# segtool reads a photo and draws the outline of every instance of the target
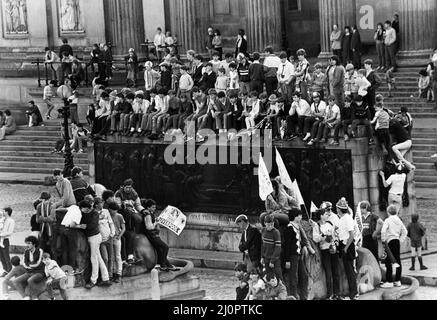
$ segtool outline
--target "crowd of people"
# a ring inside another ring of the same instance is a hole
[[[309,278],[313,276],[307,270],[307,260],[318,251],[325,276],[327,300],[358,299],[361,292],[358,285],[359,273],[356,263],[358,256],[357,249],[361,247],[369,250],[378,263],[383,262],[387,270],[385,282],[380,284],[381,288],[401,287],[402,264],[400,258],[400,247],[407,237],[411,240],[411,270],[415,270],[415,262],[417,257],[420,264],[420,270],[426,270],[422,257],[423,238],[426,230],[419,221],[418,215],[413,215],[411,223],[406,228],[399,216],[399,205],[393,204],[387,208],[388,217],[384,221],[373,212],[369,202],[363,201],[359,203],[355,213],[344,198],[340,199],[334,207],[330,202],[323,202],[318,211],[308,217],[312,232],[306,233],[303,227],[303,212],[298,207],[288,189],[279,182],[280,197],[274,194],[266,200],[266,214],[261,215],[257,225],[251,225],[247,216],[241,214],[235,221],[242,232],[239,248],[243,255],[243,262],[237,265],[235,269],[238,286],[236,290],[237,300],[307,300],[309,296]],[[342,275],[339,271],[343,269],[349,290],[348,295],[341,291]],[[379,241],[384,245],[383,250],[379,250]],[[344,265],[340,270],[340,261]]]
[[[85,275],[78,251],[84,249],[79,247],[78,236],[82,232],[88,241],[89,253],[85,258],[90,260],[84,265],[91,267],[85,288],[90,289],[96,286],[110,286],[114,283],[119,283],[126,265],[142,264],[142,257],[136,256],[135,246],[137,235],[145,235],[157,253],[157,269],[162,272],[177,271],[176,267],[170,264],[167,258],[169,248],[162,240],[159,235],[160,226],[157,220],[157,208],[154,200],[140,199],[131,179],[127,179],[117,192],[91,186],[84,180],[82,169],[76,166],[68,179],[62,175],[61,170],[55,170],[56,188],[59,197],[55,199],[50,192],[43,192],[34,205],[36,213],[31,218],[31,234],[25,240],[27,248],[24,254],[24,264],[20,264],[20,259],[16,257],[9,258],[10,239],[14,231],[15,223],[12,217],[12,208],[5,208],[0,215],[0,257],[4,272],[1,276],[5,278],[3,282],[3,299],[9,299],[9,289],[15,289],[26,300],[37,299],[41,292],[41,282],[45,281],[50,299],[55,299],[54,290],[58,288],[63,299],[68,299],[68,284],[67,274],[58,266],[70,266],[76,275]]]

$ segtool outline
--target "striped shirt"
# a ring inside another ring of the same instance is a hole
[[[280,257],[281,251],[281,236],[279,231],[275,228],[270,231],[267,230],[267,228],[263,228],[262,233],[262,256],[266,264],[273,263],[277,261]]]

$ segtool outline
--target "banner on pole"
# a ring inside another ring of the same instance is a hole
[[[305,203],[301,193],[299,187],[297,183],[297,180],[295,180],[292,185],[292,189],[294,194],[297,196],[297,200],[299,204],[300,205],[304,205],[305,207]]]
[[[277,148],[276,149],[276,161],[278,168],[279,175],[281,179],[282,184],[286,187],[291,190],[293,188],[293,184],[290,177],[288,172],[286,168],[282,158]]]
[[[187,219],[187,217],[177,208],[170,206],[168,206],[161,214],[158,218],[157,221],[159,224],[168,229],[177,235],[180,236],[186,225]]]
[[[261,200],[265,201],[270,194],[274,191],[273,188],[267,168],[264,161],[261,153],[260,152],[259,166],[258,170],[259,188],[259,195],[261,199]]]

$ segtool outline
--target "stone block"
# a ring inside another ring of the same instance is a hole
[[[357,188],[367,188],[369,184],[367,172],[353,172],[353,185],[354,189]]]
[[[351,149],[352,155],[352,156],[363,155],[367,155],[369,147],[367,138],[355,138],[357,139],[352,139],[346,143],[347,149]]]
[[[353,171],[356,172],[366,172],[368,164],[367,163],[367,155],[354,155],[356,156],[352,156],[352,161]]]
[[[368,190],[367,188],[354,188],[353,193],[354,191],[354,200],[356,205],[361,201],[367,200],[369,199],[369,195]]]

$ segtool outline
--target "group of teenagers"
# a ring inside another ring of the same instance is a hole
[[[402,265],[400,258],[401,244],[409,237],[412,250],[412,265],[410,269],[414,271],[416,256],[420,262],[420,270],[426,270],[422,258],[422,240],[425,234],[425,229],[419,221],[418,215],[413,215],[411,223],[406,228],[399,216],[399,205],[393,204],[387,208],[387,217],[384,221],[372,211],[370,203],[366,201],[360,202],[355,213],[349,206],[345,198],[340,199],[334,207],[331,202],[323,202],[319,210],[308,217],[311,230],[307,234],[302,225],[303,213],[292,200],[285,187],[278,182],[288,206],[280,208],[271,206],[272,199],[266,199],[267,212],[262,215],[256,225],[251,225],[248,216],[240,215],[235,222],[242,231],[242,235],[239,248],[243,255],[243,263],[238,264],[235,269],[238,281],[237,300],[307,300],[309,296],[309,279],[311,275],[307,268],[309,256],[315,255],[317,250],[320,255],[326,282],[326,299],[331,300],[359,299],[359,287],[357,283],[359,274],[356,264],[358,256],[357,249],[361,247],[369,250],[378,262],[382,260],[386,268],[386,281],[379,286],[385,289],[401,286]],[[340,281],[343,277],[340,270],[344,270],[344,274],[348,284],[348,295],[342,296]],[[380,240],[384,245],[382,250],[377,246]],[[339,268],[341,262],[344,268]]]
[[[364,125],[371,144],[375,138],[384,146],[391,158],[413,167],[405,162],[404,155],[411,147],[412,118],[405,107],[398,115],[385,108],[383,96],[376,94],[382,80],[372,68],[373,61],[369,59],[364,62],[364,69],[357,70],[352,63],[342,66],[339,56],[332,56],[326,71],[320,62],[314,66],[314,71],[310,72],[310,65],[302,48],[296,52],[297,59],[284,52],[276,56],[272,48],[267,47],[263,62],[259,53],[249,54],[239,53],[236,58],[228,52],[221,62],[219,53],[212,53],[214,59],[204,64],[203,57],[191,50],[187,52],[188,63],[184,64],[174,57],[159,64],[160,72],[156,71],[151,60],[145,63],[145,88],[137,91],[127,87],[118,92],[107,87],[103,84],[95,83],[93,94],[96,102],[89,107],[93,138],[104,139],[116,133],[127,136],[147,137],[153,139],[161,138],[168,132],[186,134],[192,127],[197,133],[197,141],[206,139],[202,129],[208,129],[227,134],[230,139],[233,131],[247,130],[250,135],[256,129],[272,128],[274,140],[293,140],[299,137],[310,146],[319,143],[328,143],[332,136],[331,145],[339,145],[341,131],[346,141],[358,135],[358,126]]]
[[[5,260],[11,260],[12,264],[4,265],[3,299],[9,299],[9,288],[15,288],[25,300],[37,299],[41,294],[41,282],[46,281],[49,298],[55,299],[54,290],[59,289],[63,299],[68,299],[67,291],[69,287],[66,273],[58,266],[71,266],[74,275],[81,275],[88,278],[84,268],[90,267],[89,279],[84,279],[86,283],[85,288],[90,289],[96,286],[108,287],[121,281],[124,266],[145,263],[141,257],[135,256],[138,235],[145,236],[156,251],[158,263],[156,267],[160,272],[178,271],[167,259],[169,247],[159,236],[160,227],[157,221],[157,208],[154,200],[140,199],[134,188],[132,179],[127,179],[116,193],[98,185],[92,187],[84,180],[82,168],[74,167],[68,180],[60,170],[55,170],[56,188],[59,197],[55,200],[49,192],[43,192],[40,197],[34,204],[36,212],[31,219],[31,235],[25,239],[27,248],[24,254],[24,266],[15,258],[9,259],[9,251]],[[78,243],[82,233],[86,237],[88,250]],[[8,241],[13,231],[8,231]]]

